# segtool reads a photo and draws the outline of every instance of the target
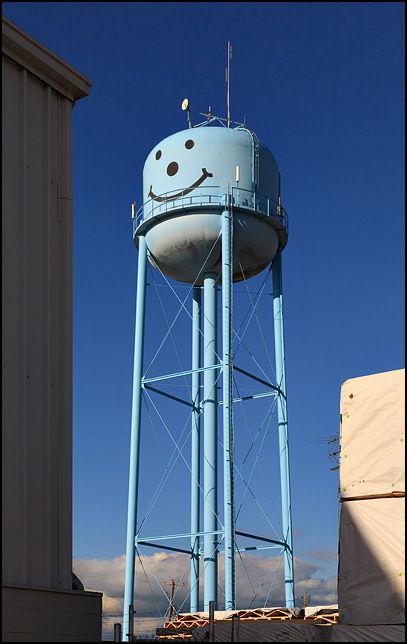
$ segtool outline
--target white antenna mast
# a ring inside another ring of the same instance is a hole
[[[232,46],[230,42],[228,40],[228,58],[226,74],[227,90],[227,127],[230,128],[230,64],[232,57]]]

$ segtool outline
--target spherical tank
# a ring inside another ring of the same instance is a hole
[[[180,131],[166,138],[156,145],[146,159],[143,175],[143,209],[135,224],[135,242],[140,234],[145,234],[150,262],[171,278],[188,283],[202,284],[205,275],[214,274],[221,278],[221,215],[227,204],[233,211],[233,250],[234,282],[254,275],[264,269],[274,257],[280,244],[283,248],[287,241],[287,228],[283,210],[279,204],[279,174],[276,162],[270,151],[260,143],[255,135],[245,128],[232,129],[224,127],[203,126]]]

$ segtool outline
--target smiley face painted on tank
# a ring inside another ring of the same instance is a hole
[[[171,192],[170,196],[160,196],[160,191],[155,192],[151,183],[148,194],[148,197],[158,202],[165,202],[188,194],[201,185],[208,178],[213,177],[213,173],[209,172],[206,167],[202,167],[202,173],[193,183],[183,188],[178,192]],[[154,154],[156,162],[160,163],[168,177],[176,177],[180,171],[180,176],[182,176],[181,168],[182,164],[178,155],[178,160],[171,160],[167,163],[168,154],[164,156],[162,149],[158,148]],[[195,146],[195,139],[189,138],[184,142],[184,147],[187,151],[192,150]],[[188,165],[189,165],[187,157],[183,162]]]
[[[185,129],[177,132],[158,142],[149,153],[145,162],[143,172],[143,200],[145,216],[161,214],[171,208],[190,206],[198,202],[201,195],[203,204],[213,204],[223,194],[232,188],[239,189],[240,201],[247,199],[249,204],[257,164],[261,171],[257,188],[259,194],[278,200],[278,170],[274,161],[268,161],[263,147],[259,149],[259,157],[255,164],[253,158],[253,139],[250,132],[223,127],[204,126]],[[236,165],[240,170],[240,179],[237,187],[236,176]]]

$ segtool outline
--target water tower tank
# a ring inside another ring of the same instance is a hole
[[[166,275],[177,280],[201,285],[205,274],[221,275],[221,214],[228,198],[233,211],[233,248],[234,282],[254,275],[264,269],[276,255],[279,245],[283,248],[287,242],[287,228],[284,211],[279,204],[279,172],[275,159],[267,147],[263,146],[252,132],[242,127],[235,129],[223,127],[203,126],[180,131],[164,139],[153,148],[145,162],[143,176],[143,208],[135,223],[134,230],[136,244],[140,234],[145,235],[150,261]]]

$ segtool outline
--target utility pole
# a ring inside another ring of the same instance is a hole
[[[170,622],[172,621],[172,618],[175,611],[174,598],[175,593],[175,589],[179,586],[185,586],[185,583],[179,583],[174,580],[171,580],[171,582],[164,582],[162,586],[166,586],[170,585],[171,589],[169,599],[169,607],[167,613],[167,621]]]
[[[303,600],[303,604],[304,608],[308,607],[310,604],[310,595],[306,592],[304,592],[304,594],[302,598]]]

